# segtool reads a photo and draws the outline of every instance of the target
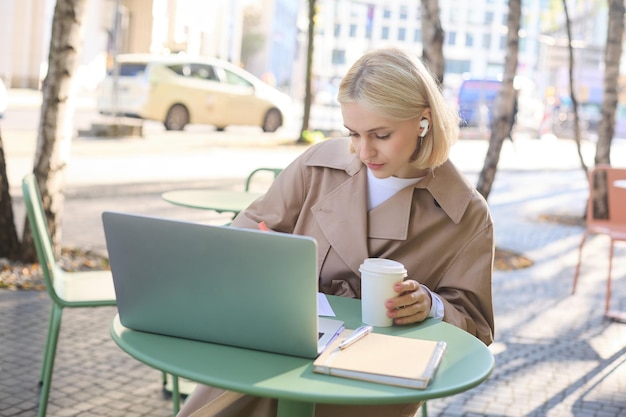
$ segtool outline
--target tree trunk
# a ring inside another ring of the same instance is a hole
[[[36,177],[41,194],[50,234],[55,252],[60,253],[62,215],[64,202],[64,187],[66,167],[69,160],[73,128],[74,103],[75,95],[73,79],[78,67],[82,44],[82,28],[87,0],[57,0],[54,12],[48,62],[48,71],[43,83],[42,95],[43,95],[38,136],[37,149],[33,171]],[[29,262],[37,259],[28,222],[25,222],[23,241],[23,258]]]
[[[487,200],[494,181],[503,141],[509,135],[512,125],[515,99],[514,80],[518,63],[519,34],[521,15],[521,0],[509,0],[507,51],[506,55],[502,86],[494,106],[494,114],[491,129],[489,145],[484,164],[478,179],[477,189]]]
[[[441,24],[438,0],[421,0],[422,45],[423,43],[422,59],[424,63],[433,73],[437,79],[440,86],[443,85],[445,64],[443,52],[444,32]]]
[[[12,202],[7,175],[7,168],[2,139],[0,133],[0,258],[7,258],[10,260],[19,260],[21,256],[21,249],[16,230]]]
[[[581,149],[581,140],[580,119],[578,109],[578,102],[575,88],[574,75],[573,73],[574,69],[574,52],[572,44],[571,23],[567,4],[567,0],[563,0],[563,5],[565,16],[565,22],[568,40],[569,62],[569,75],[570,97],[572,102],[574,122],[574,137],[580,162],[585,174],[589,171],[584,161]]]
[[[605,57],[605,64],[604,87],[602,109],[602,118],[599,124],[595,158],[595,165],[604,164],[610,164],[610,157],[611,143],[614,135],[615,123],[615,115],[618,99],[618,79],[620,71],[620,63],[622,52],[622,40],[624,32],[624,20],[625,6],[623,0],[610,0]],[[596,178],[596,188],[593,192],[593,198],[594,218],[608,218],[607,191],[606,177]]]
[[[297,143],[307,143],[306,133],[309,129],[309,123],[312,101],[312,89],[314,44],[315,30],[316,0],[308,0],[308,4],[309,8],[308,13],[309,20],[308,31],[308,40],[306,66],[305,91],[303,115],[302,125],[299,138],[298,138]]]

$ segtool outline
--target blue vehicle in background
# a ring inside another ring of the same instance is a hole
[[[501,86],[501,82],[497,80],[479,79],[468,79],[463,81],[459,89],[458,98],[458,104],[461,121],[461,127],[472,127],[489,128],[493,117],[493,107]]]

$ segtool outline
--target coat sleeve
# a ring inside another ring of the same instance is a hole
[[[292,233],[301,212],[305,195],[305,168],[301,156],[295,160],[281,172],[273,182],[267,192],[238,215],[232,222],[232,226],[248,228],[258,228],[259,222],[264,221],[269,229],[280,232]]]
[[[444,321],[454,325],[474,335],[488,345],[493,342],[494,332],[494,320],[491,287],[494,253],[493,226],[490,222],[486,227],[479,231],[459,252],[435,290],[444,303]]]

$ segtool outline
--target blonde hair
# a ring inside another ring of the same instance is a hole
[[[396,48],[384,48],[370,51],[356,61],[341,81],[337,98],[340,103],[350,103],[355,102],[371,111],[375,111],[385,118],[401,121],[409,120],[421,116],[427,108],[431,110],[431,118],[429,130],[424,138],[413,164],[418,169],[432,169],[444,163],[448,158],[451,146],[456,142],[459,132],[459,117],[446,102],[433,75],[421,61]],[[416,148],[419,140],[416,135]]]

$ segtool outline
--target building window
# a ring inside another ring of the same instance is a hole
[[[341,31],[341,25],[339,24],[335,24],[334,29],[334,37],[336,38],[340,37]]]
[[[487,11],[485,14],[485,24],[489,24],[493,23],[494,19],[494,15],[492,11]]]
[[[391,18],[391,10],[389,8],[385,8],[383,11],[383,18],[387,19]]]
[[[406,39],[406,28],[399,28],[398,31],[398,40],[401,41],[405,41]]]
[[[345,50],[333,50],[332,53],[332,64],[337,65],[343,65],[346,63]]]
[[[355,38],[357,33],[357,25],[355,24],[351,24],[350,27],[349,31],[349,35],[351,38]]]
[[[389,27],[387,26],[383,26],[382,28],[381,35],[381,39],[386,40],[390,39],[389,38]]]
[[[507,41],[507,37],[506,35],[502,35],[500,38],[500,48],[501,50],[505,50],[506,49]]]
[[[470,61],[462,60],[446,59],[444,67],[445,67],[445,73],[461,74],[465,73],[470,72]]]
[[[402,5],[400,9],[400,20],[407,20],[408,16],[408,8],[406,5]]]
[[[456,45],[456,32],[452,31],[448,33],[448,36],[447,41],[448,45],[452,46]]]
[[[466,33],[465,40],[465,46],[468,47],[472,47],[474,43],[474,39],[472,34],[468,33]]]
[[[422,34],[421,29],[415,29],[414,34],[414,42],[422,42]]]
[[[372,37],[372,31],[374,16],[374,6],[372,5],[368,5],[367,12],[366,30],[366,34],[365,35],[366,39],[371,39]]]

